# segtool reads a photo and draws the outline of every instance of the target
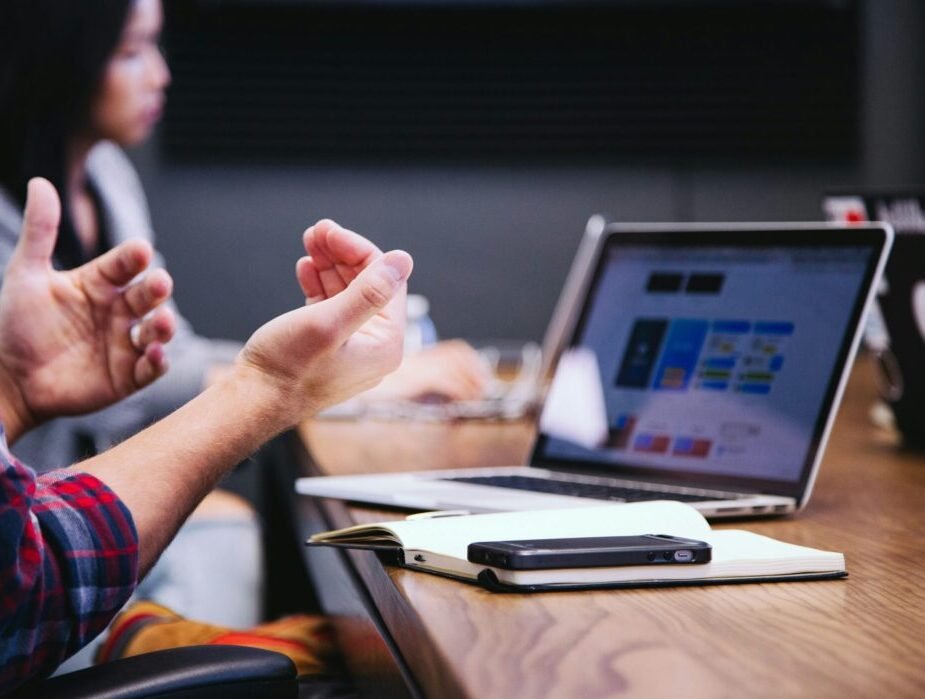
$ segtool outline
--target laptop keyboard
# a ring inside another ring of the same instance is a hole
[[[692,502],[716,499],[716,495],[664,491],[561,480],[512,475],[508,476],[494,476],[449,478],[444,480],[464,483],[516,489],[559,495],[573,496],[604,500],[631,502],[664,499],[668,499],[686,502]]]

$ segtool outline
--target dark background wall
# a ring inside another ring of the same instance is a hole
[[[833,185],[902,185],[925,182],[925,5],[915,0],[866,0],[857,4],[857,65],[843,68],[857,77],[856,142],[840,157],[681,157],[583,158],[548,160],[517,157],[420,159],[382,158],[243,158],[177,157],[176,143],[169,147],[170,114],[163,133],[133,155],[147,189],[161,249],[177,282],[176,296],[183,311],[202,334],[243,339],[264,320],[300,301],[292,272],[304,227],[321,217],[331,217],[373,238],[383,248],[401,247],[413,253],[417,264],[410,288],[429,297],[440,334],[482,340],[505,338],[538,339],[542,334],[587,216],[598,211],[624,221],[818,220],[821,191]],[[805,135],[807,150],[826,133]],[[176,71],[175,92],[181,90],[186,74]]]

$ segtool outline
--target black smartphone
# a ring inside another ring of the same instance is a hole
[[[477,542],[468,545],[468,561],[511,570],[528,570],[564,568],[622,566],[633,565],[699,564],[711,561],[711,546],[707,542],[660,534],[648,535]]]

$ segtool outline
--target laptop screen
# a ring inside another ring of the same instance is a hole
[[[597,471],[716,486],[739,487],[780,494],[798,494],[812,466],[884,242],[882,231],[811,231],[612,233],[603,250],[568,352],[560,362],[541,417],[541,432],[532,463],[545,466],[583,465]]]

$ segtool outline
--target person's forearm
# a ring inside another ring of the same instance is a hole
[[[104,453],[80,464],[80,469],[94,475],[113,489],[131,511],[139,535],[140,547],[139,565],[142,576],[150,568],[187,516],[228,470],[257,449],[262,443],[290,426],[282,408],[279,394],[245,372],[236,372],[231,379],[220,382],[156,424]]]

